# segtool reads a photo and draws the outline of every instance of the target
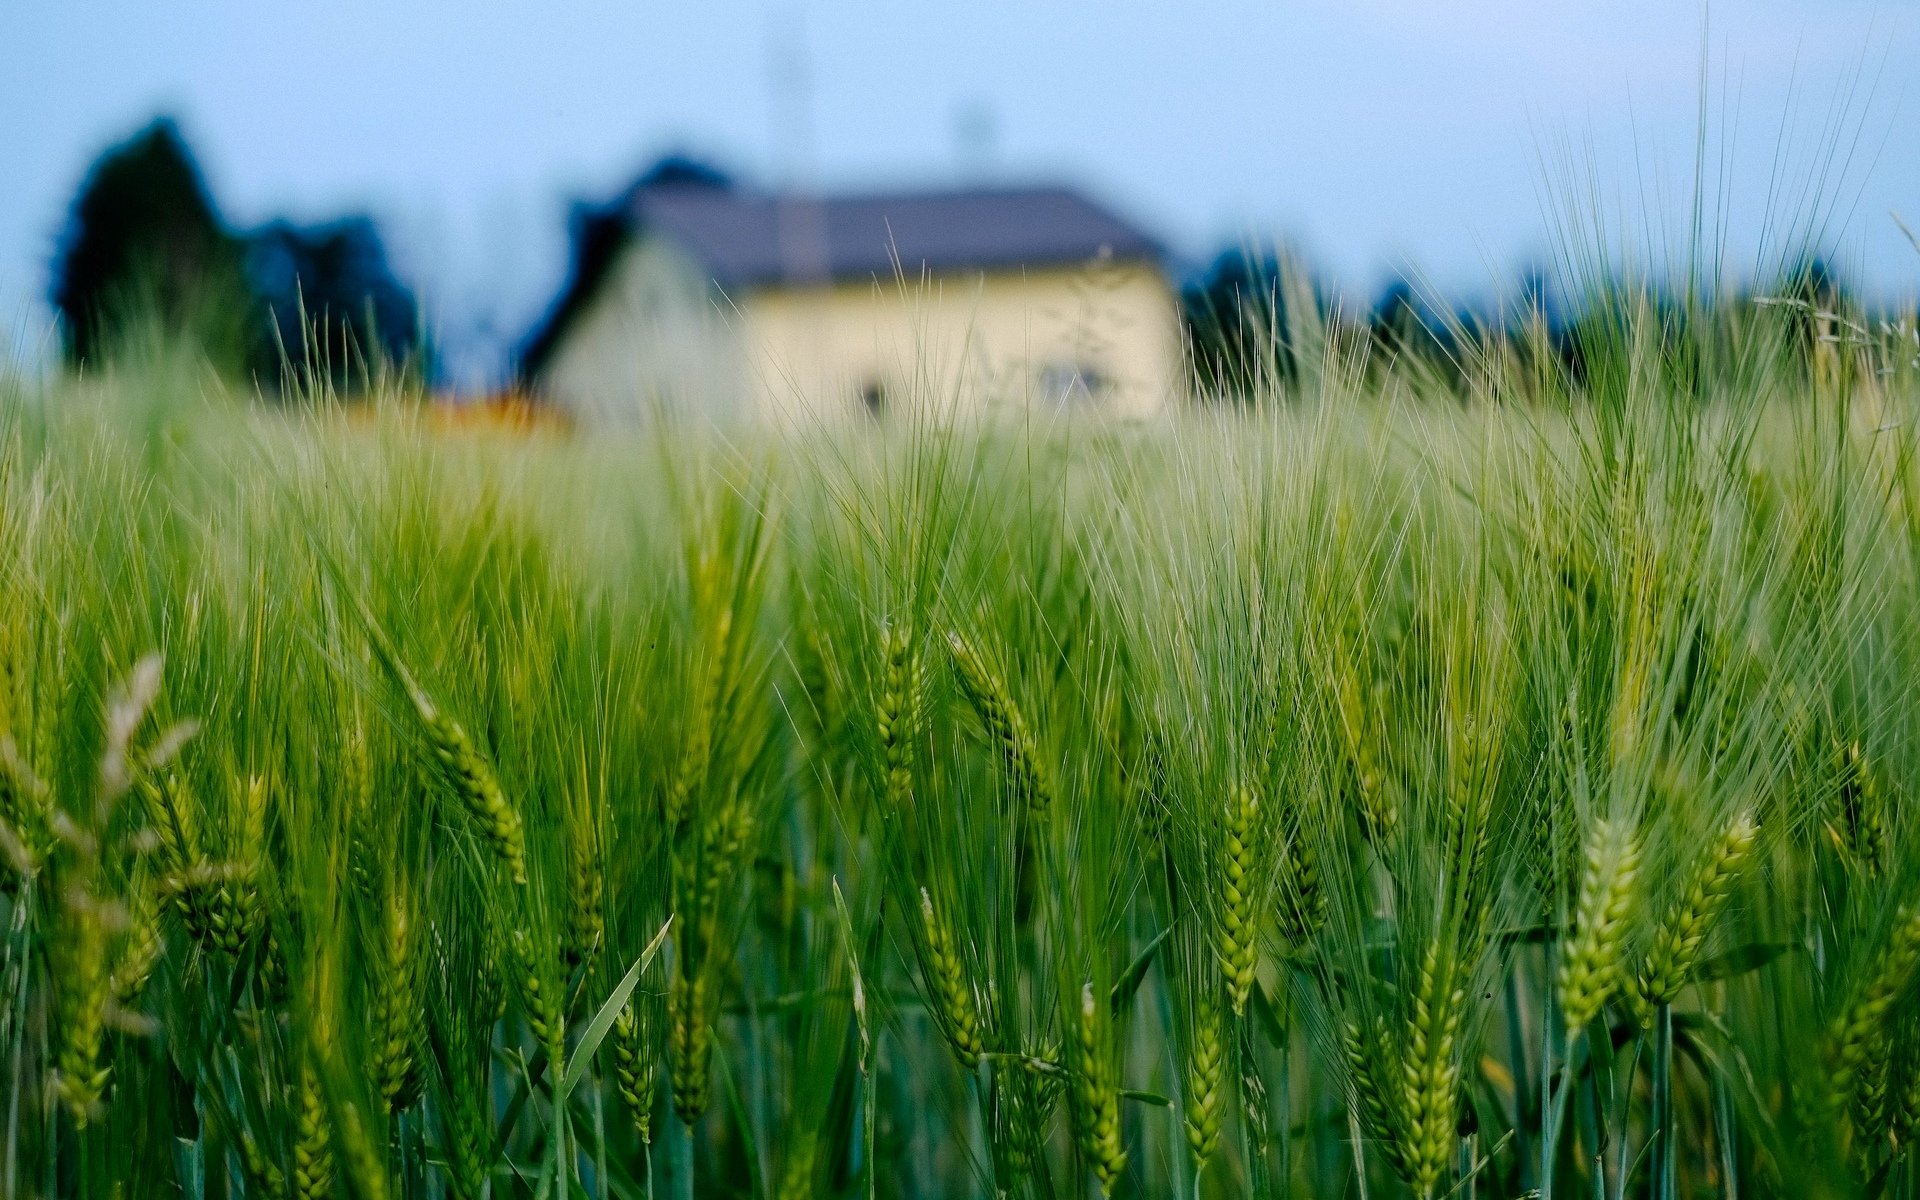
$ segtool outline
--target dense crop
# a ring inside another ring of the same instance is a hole
[[[1643,306],[1590,333],[1580,370],[1514,343],[1456,365],[1466,399],[1423,396],[1425,374],[1335,343],[1265,408],[1143,425],[962,423],[928,412],[890,428],[584,439],[440,431],[394,404],[366,419],[251,411],[160,365],[0,394],[0,1196],[867,1196],[1912,1195],[1920,1120],[1920,865],[1911,788],[1920,764],[1920,394],[1895,334],[1809,342],[1799,309],[1729,311],[1682,326]]]

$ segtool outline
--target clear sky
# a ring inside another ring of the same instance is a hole
[[[482,374],[537,315],[563,275],[566,201],[609,193],[655,153],[683,146],[757,180],[852,186],[991,177],[1079,182],[1140,219],[1191,261],[1239,238],[1286,238],[1358,299],[1405,271],[1459,292],[1491,290],[1554,246],[1552,189],[1579,189],[1578,210],[1672,231],[1689,187],[1705,69],[1714,160],[1730,163],[1721,202],[1735,264],[1751,263],[1768,212],[1777,231],[1826,214],[1824,241],[1858,278],[1905,294],[1920,265],[1887,214],[1920,223],[1920,4],[1910,0],[1724,0],[1709,10],[1673,0],[1103,0],[843,0],[705,0],[701,3],[453,0],[127,0],[0,0],[0,327],[18,342],[44,325],[48,269],[66,206],[93,155],[161,111],[178,117],[229,220],[244,226],[283,213],[313,220],[350,209],[372,211],[469,375]]]

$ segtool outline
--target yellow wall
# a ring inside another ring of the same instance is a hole
[[[1175,297],[1160,270],[1146,264],[1096,264],[1084,268],[949,276],[925,280],[758,291],[740,299],[738,322],[762,400],[775,419],[820,419],[863,412],[863,392],[877,384],[888,407],[931,402],[970,410],[1025,404],[1083,408],[1129,416],[1153,414],[1173,399],[1184,375]],[[1088,370],[1098,381],[1091,392],[1062,386],[1078,370]]]
[[[749,409],[739,332],[717,303],[699,265],[672,245],[649,239],[627,247],[603,287],[565,335],[537,382],[542,392],[576,419],[599,424],[628,424],[643,421],[657,409],[700,412],[712,419],[726,421]]]

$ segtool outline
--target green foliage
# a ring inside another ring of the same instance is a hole
[[[1442,402],[1336,335],[1289,380],[1305,403],[1187,415],[1155,431],[1087,423],[1015,430],[921,413],[891,428],[584,438],[437,431],[409,405],[357,419],[182,402],[157,409],[129,383],[6,381],[0,398],[0,1196],[341,1197],[1522,1195],[1914,1195],[1920,1107],[1920,856],[1908,787],[1920,762],[1920,396],[1898,341],[1839,343],[1830,372],[1781,366],[1799,309],[1727,308],[1701,337],[1740,362],[1675,381],[1670,338],[1636,332],[1634,309],[1577,377],[1521,343],[1462,366]]]

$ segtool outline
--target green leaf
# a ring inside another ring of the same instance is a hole
[[[594,1054],[618,1015],[625,1007],[642,974],[653,960],[670,931],[674,918],[670,917],[636,960],[586,1028],[575,1048],[564,1077],[557,1088],[555,1099],[556,1107],[563,1107],[571,1093],[590,1067]]]
[[[1110,1012],[1117,1017],[1124,1013],[1141,985],[1159,949],[1172,935],[1174,928],[1170,926],[1152,940],[1135,958],[1111,987],[1109,995]]]
[[[1160,1094],[1146,1091],[1129,1089],[1121,1089],[1118,1094],[1121,1098],[1157,1107],[1169,1108],[1173,1105],[1171,1099]]]
[[[833,897],[851,969],[852,1005],[859,1036],[859,1068],[862,1075],[867,1077],[871,1063],[871,1045],[864,982],[857,950],[853,924],[836,876],[832,880]]]
[[[1688,977],[1695,982],[1708,982],[1732,978],[1760,969],[1785,954],[1797,948],[1794,943],[1749,943],[1719,955],[1699,962]]]

